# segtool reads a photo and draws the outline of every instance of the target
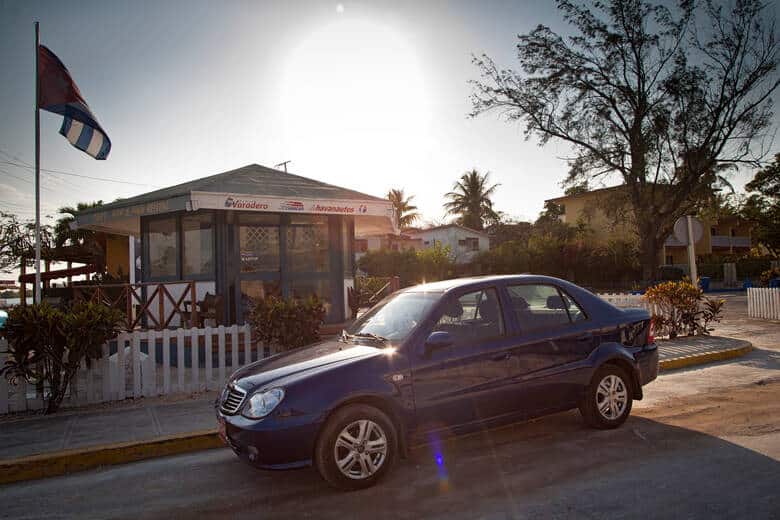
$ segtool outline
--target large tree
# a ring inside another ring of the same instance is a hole
[[[757,192],[764,196],[780,202],[780,153],[775,154],[773,162],[757,172],[752,180],[745,186],[748,191]]]
[[[454,185],[453,190],[444,195],[449,200],[443,205],[448,214],[457,216],[457,222],[462,225],[477,230],[482,230],[485,224],[499,221],[499,214],[494,210],[491,198],[499,184],[490,185],[489,180],[490,173],[480,174],[478,170],[474,169],[463,174]]]
[[[780,255],[780,153],[775,155],[774,162],[757,172],[752,180],[746,185],[746,189],[752,193],[740,204],[739,212],[741,216],[755,224],[752,235],[775,256]]]
[[[735,0],[727,10],[712,0],[679,0],[675,9],[643,0],[595,0],[586,3],[558,0],[558,9],[572,30],[567,38],[542,25],[519,37],[517,48],[520,71],[500,68],[486,55],[474,59],[482,78],[474,83],[472,116],[498,109],[509,121],[524,124],[527,139],[535,135],[543,145],[554,138],[568,143],[572,149],[568,182],[575,183],[603,176],[617,177],[627,188],[637,232],[644,279],[655,279],[659,254],[678,217],[691,212],[723,182],[723,164],[758,164],[764,154],[762,144],[771,124],[771,95],[778,87],[777,71],[779,54],[771,13],[760,0]]]
[[[27,267],[33,265],[35,256],[35,225],[33,220],[20,221],[16,215],[0,211],[0,272],[10,272],[20,267],[23,258]],[[41,255],[44,260],[51,257],[53,238],[51,227],[46,225],[41,225]]]
[[[410,203],[414,196],[406,196],[403,189],[392,189],[388,192],[387,197],[392,204],[395,212],[396,223],[400,229],[408,228],[420,218],[420,214],[416,210],[418,208]]]

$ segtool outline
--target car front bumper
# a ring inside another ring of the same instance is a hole
[[[226,415],[216,408],[217,420],[224,423],[224,437],[223,439],[239,458],[252,465],[264,469],[290,469],[311,465],[316,439],[322,420],[322,415],[292,415],[285,417],[280,417],[273,414],[260,420],[249,419],[241,415]],[[219,436],[223,434],[221,427]]]

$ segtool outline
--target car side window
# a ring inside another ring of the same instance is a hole
[[[544,330],[551,330],[585,319],[585,315],[577,304],[567,295],[551,285],[535,284],[507,286],[513,312],[517,318],[522,333]]]
[[[450,299],[446,304],[442,315],[435,326],[433,331],[446,331],[452,336],[454,344],[467,344],[504,336],[504,326],[502,313],[496,290],[491,288],[467,293],[459,297]]]

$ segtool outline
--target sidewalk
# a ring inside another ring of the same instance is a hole
[[[156,399],[145,399],[134,403],[63,412],[52,416],[28,416],[16,418],[9,417],[0,420],[0,483],[58,475],[95,467],[222,446],[216,435],[216,423],[213,405],[216,394],[212,392],[195,398],[169,402]],[[666,370],[725,359],[747,353],[752,347],[748,341],[721,337],[697,337],[658,342],[662,370]]]
[[[748,353],[753,349],[751,342],[745,340],[718,336],[697,336],[679,338],[672,340],[658,340],[660,367],[660,371],[671,370],[688,366],[704,364],[738,357]]]
[[[66,450],[80,449],[109,444],[142,442],[158,438],[216,429],[216,422],[213,404],[216,394],[212,392],[198,399],[186,399],[171,403],[157,403],[153,401],[133,406],[116,406],[110,409],[105,405],[96,410],[65,411],[51,416],[29,416],[16,419],[10,418],[0,421],[0,461],[8,459]]]

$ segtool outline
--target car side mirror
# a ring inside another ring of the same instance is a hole
[[[451,334],[446,331],[433,331],[428,337],[425,343],[425,354],[427,355],[436,350],[451,346],[454,342]]]

